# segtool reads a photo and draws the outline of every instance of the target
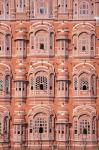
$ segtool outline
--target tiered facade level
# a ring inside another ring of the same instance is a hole
[[[9,150],[52,150],[95,150],[99,148],[99,0],[0,0],[0,149]]]

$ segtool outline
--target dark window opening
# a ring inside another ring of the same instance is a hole
[[[19,91],[21,91],[21,88],[19,88]]]
[[[85,127],[83,130],[83,134],[87,135],[85,134],[87,134],[87,129]]]
[[[0,50],[2,50],[2,47],[0,45]]]
[[[82,46],[82,50],[85,51],[86,49],[86,47],[84,46]]]
[[[42,43],[40,43],[40,49],[44,50],[44,44]]]
[[[19,134],[20,134],[20,131],[16,132]]]
[[[75,130],[74,133],[77,134],[77,130]]]
[[[77,87],[75,87],[75,90],[77,90]]]
[[[30,129],[30,133],[32,133],[32,129]]]
[[[95,48],[91,47],[91,51],[92,50]]]
[[[44,14],[44,8],[40,8],[40,14]]]
[[[74,50],[77,50],[77,47],[75,45]]]
[[[41,126],[39,129],[39,133],[43,133],[43,128]]]
[[[95,134],[95,130],[93,130],[93,134]]]
[[[62,131],[62,134],[64,134],[64,131]]]
[[[33,86],[31,86],[31,90],[33,90]]]
[[[30,47],[33,49],[34,49],[34,46]]]
[[[50,128],[49,132],[51,133],[52,131]]]
[[[44,88],[43,84],[40,84],[40,90],[43,90]]]
[[[8,95],[9,91],[9,90],[7,86],[6,88],[6,92]]]
[[[52,46],[50,44],[50,49],[52,49]]]
[[[50,90],[52,90],[52,86],[50,86]]]
[[[9,47],[7,47],[7,50],[9,50]]]
[[[85,84],[83,87],[83,90],[87,90],[87,88]]]

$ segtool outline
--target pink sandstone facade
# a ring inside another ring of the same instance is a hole
[[[99,0],[0,0],[0,149],[3,150],[99,150]]]

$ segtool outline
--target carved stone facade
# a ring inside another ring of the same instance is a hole
[[[0,0],[0,149],[10,150],[40,150],[94,150],[99,149],[99,70],[99,0],[32,0]]]

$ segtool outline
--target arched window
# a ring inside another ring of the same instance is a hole
[[[0,114],[0,141],[3,142],[7,142],[8,141],[9,129],[9,116],[7,115],[5,116],[4,114]],[[4,115],[4,116],[3,117],[3,115]]]
[[[47,43],[48,45],[48,39],[49,37],[47,32],[45,31],[39,31],[38,33],[37,31],[36,38],[36,49],[40,51],[41,52],[47,51],[48,47]]]
[[[49,116],[48,118],[48,115],[46,113],[40,112],[42,113],[37,113],[32,119],[32,116],[29,120],[29,136],[32,138],[30,139],[41,140],[42,137],[42,140],[46,140],[49,139],[49,135],[50,137],[53,133],[53,127],[52,129],[54,121],[53,118],[53,116]]]
[[[93,137],[96,138],[96,120],[93,118],[92,118],[86,114],[85,114],[83,115],[82,115],[78,118],[74,117],[74,123],[73,121],[74,125],[74,136],[77,141],[77,139],[82,140],[90,140],[88,139],[93,140]]]
[[[86,33],[81,33],[78,38],[79,42],[79,52],[82,56],[82,53],[84,55],[88,55],[89,53],[90,40],[90,36]]]

